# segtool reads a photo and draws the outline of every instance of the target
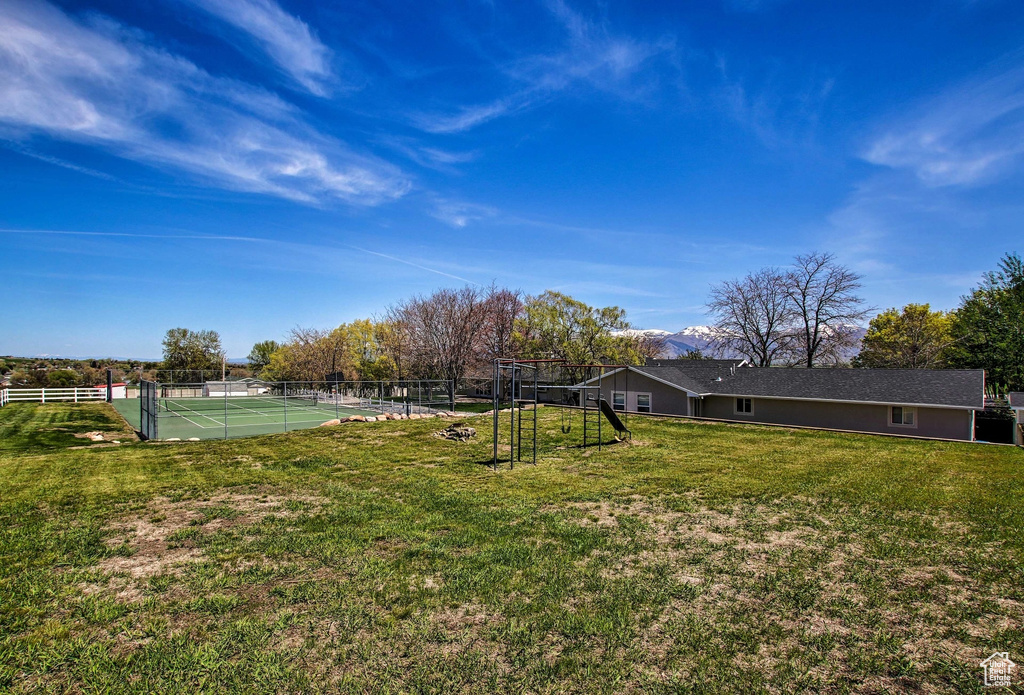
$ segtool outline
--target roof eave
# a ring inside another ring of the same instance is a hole
[[[977,406],[909,402],[903,401],[879,401],[821,398],[816,398],[789,396],[776,396],[745,393],[728,393],[708,392],[699,394],[701,397],[712,396],[754,398],[777,400],[794,400],[798,401],[857,404],[933,408],[967,410],[979,410],[984,409],[984,404]]]

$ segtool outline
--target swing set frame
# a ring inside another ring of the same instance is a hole
[[[625,370],[627,400],[629,366],[617,364],[573,364],[563,359],[538,359],[496,358],[492,364],[493,434],[492,470],[496,470],[505,457],[498,458],[501,445],[501,430],[499,423],[503,379],[507,378],[510,409],[508,465],[513,469],[516,462],[522,462],[522,453],[524,433],[523,411],[525,406],[533,412],[526,425],[528,444],[529,462],[536,466],[539,395],[541,389],[579,395],[579,405],[567,403],[565,397],[556,405],[562,409],[562,433],[570,434],[572,426],[572,410],[579,409],[582,413],[582,448],[595,444],[601,450],[603,442],[601,403],[606,369],[614,370],[614,390],[618,384],[618,374]],[[575,384],[542,384],[538,378],[542,366],[555,367],[561,370],[586,369],[583,380]],[[597,385],[589,385],[593,380],[591,369],[598,369]],[[524,383],[531,395],[530,399],[522,397]],[[588,441],[596,426],[596,442]],[[625,420],[625,402],[620,416]]]

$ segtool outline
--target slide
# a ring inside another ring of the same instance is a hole
[[[614,409],[613,409],[606,399],[600,398],[600,408],[602,412],[611,424],[617,433],[625,433],[631,440],[631,432],[624,425]]]

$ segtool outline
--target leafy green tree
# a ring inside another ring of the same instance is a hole
[[[712,359],[709,355],[705,355],[701,349],[696,348],[681,355],[679,359],[696,360],[700,361],[703,360],[708,360]]]
[[[638,364],[644,362],[637,341],[622,332],[631,328],[624,310],[618,307],[595,308],[564,294],[549,290],[538,296],[528,298],[524,307],[523,317],[518,321],[517,337],[519,344],[519,353],[528,358],[562,358],[571,364],[620,363]],[[586,369],[570,368],[570,376],[575,381],[585,377]]]
[[[952,343],[951,327],[953,322],[950,314],[940,311],[931,311],[929,304],[908,304],[900,312],[893,307],[871,319],[866,333],[862,339],[860,352],[853,360],[853,366],[872,368],[939,368],[944,366],[946,355]]]
[[[286,381],[299,379],[296,369],[297,360],[295,347],[291,344],[286,344],[281,346],[271,354],[268,363],[260,374],[261,378],[271,381]]]
[[[216,331],[208,330],[192,331],[185,328],[174,328],[168,330],[163,341],[163,369],[178,372],[177,380],[193,380],[205,370],[214,370],[221,366],[224,355],[219,335]]]
[[[282,346],[274,340],[267,340],[255,344],[252,348],[248,356],[248,365],[254,376],[260,376],[263,371],[270,363],[272,354]]]
[[[50,371],[47,375],[47,385],[56,388],[65,388],[79,385],[79,375],[74,371],[70,369],[58,369]]]
[[[343,331],[345,350],[344,358],[345,372],[353,374],[354,378],[367,381],[395,379],[397,369],[395,363],[385,352],[378,339],[381,333],[374,322],[367,318],[340,325],[339,330]]]
[[[384,356],[392,367],[394,377],[400,380],[406,378],[411,365],[413,350],[412,342],[414,337],[406,319],[401,316],[401,309],[392,309],[384,319],[377,321],[374,325],[375,338]]]
[[[984,368],[987,373],[987,382],[992,391],[997,393],[1024,390],[1024,261],[1016,254],[1007,254],[1001,259],[998,270],[986,273],[980,286],[963,298],[960,308],[954,314],[952,325],[953,347],[950,352],[949,366],[963,368]]]

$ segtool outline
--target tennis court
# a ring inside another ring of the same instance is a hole
[[[357,408],[315,398],[254,397],[193,397],[159,398],[158,403],[158,439],[220,439],[273,433],[315,427],[329,420],[355,415],[372,416],[381,415],[378,411]],[[120,399],[113,402],[115,407],[136,430],[140,429],[141,416],[139,399]]]

